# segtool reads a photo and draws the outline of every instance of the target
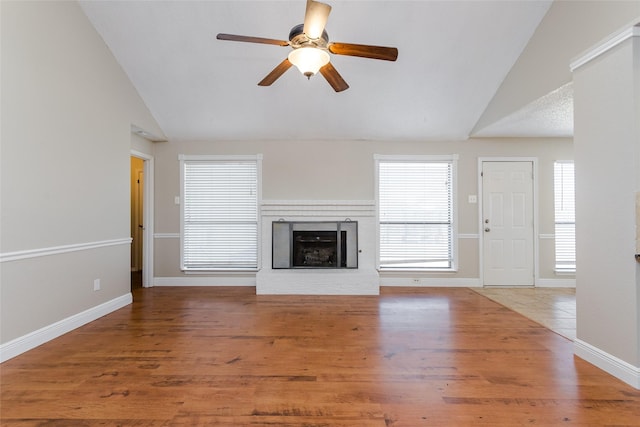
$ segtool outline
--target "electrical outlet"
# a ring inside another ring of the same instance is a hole
[[[99,277],[98,279],[95,279],[93,283],[93,290],[96,291],[100,290],[101,289],[101,285]]]
[[[420,279],[418,278],[413,278],[412,281],[413,284],[418,284],[420,283]]]

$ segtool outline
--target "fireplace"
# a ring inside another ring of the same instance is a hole
[[[346,254],[338,249],[338,235],[337,231],[293,231],[292,254],[292,267],[329,268],[346,267]],[[342,231],[343,239],[347,232]]]
[[[357,222],[349,221],[330,222],[326,221],[298,222],[274,221],[272,225],[272,269],[294,269],[298,268],[319,269],[357,268],[358,255],[357,232]]]

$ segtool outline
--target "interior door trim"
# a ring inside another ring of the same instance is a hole
[[[143,225],[144,223],[143,238],[142,273],[142,287],[153,287],[154,277],[154,266],[153,262],[154,256],[153,250],[154,242],[153,238],[154,222],[154,159],[151,155],[131,149],[130,156],[142,159],[144,162],[143,172],[144,176],[143,189]]]

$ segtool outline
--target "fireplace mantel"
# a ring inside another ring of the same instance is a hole
[[[375,202],[370,200],[266,200],[261,203],[262,229],[261,268],[256,277],[256,290],[258,294],[302,294],[349,295],[379,295],[379,276],[375,266]],[[319,222],[336,221],[357,222],[358,260],[357,268],[347,269],[272,269],[272,223],[277,221],[296,222]]]
[[[267,216],[272,217],[313,217],[318,219],[328,217],[344,219],[351,215],[360,216],[375,217],[375,201],[371,200],[268,200],[264,200],[261,204],[261,213],[263,217]]]

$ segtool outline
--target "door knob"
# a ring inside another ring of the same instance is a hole
[[[484,229],[485,232],[489,232],[490,230],[490,228],[488,227]]]

